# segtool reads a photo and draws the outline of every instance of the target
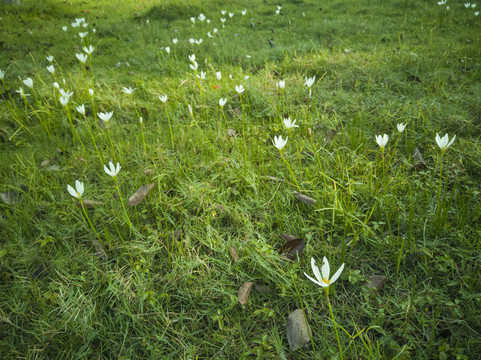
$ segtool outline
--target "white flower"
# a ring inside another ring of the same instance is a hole
[[[222,107],[226,104],[227,100],[227,98],[222,98],[220,99],[219,100],[219,105]]]
[[[88,91],[91,97],[93,97],[94,93],[94,90],[93,89],[89,89]]]
[[[84,191],[84,187],[83,183],[77,180],[75,182],[75,189],[70,185],[67,186],[67,189],[70,194],[71,195],[76,198],[81,198],[81,195],[82,197]]]
[[[132,89],[131,87],[126,88],[128,87],[123,87],[122,90],[124,93],[131,95],[136,88]]]
[[[209,19],[207,19],[207,23],[210,24],[211,20]]]
[[[246,9],[245,9],[241,11],[242,15],[245,16],[247,11]]]
[[[190,20],[191,20],[194,25],[195,23],[195,19],[196,21],[195,17],[191,17]]]
[[[240,94],[242,94],[245,90],[243,86],[241,85],[236,85],[235,88],[236,92]]]
[[[68,92],[70,91],[66,90],[60,88],[59,90],[60,94],[64,97],[69,98],[73,95],[73,92]]]
[[[62,105],[65,106],[67,105],[69,101],[69,97],[64,96],[60,96],[59,100]]]
[[[85,108],[83,104],[81,105],[76,107],[76,109],[80,114],[85,115]]]
[[[194,61],[193,64],[190,64],[190,68],[195,71],[197,71],[198,66],[197,62]]]
[[[168,96],[166,95],[162,95],[164,96],[159,96],[160,101],[165,104],[167,100]]]
[[[469,3],[464,3],[465,8],[469,8],[471,4]]]
[[[88,48],[86,47],[81,48],[85,51],[84,52],[90,55],[92,54],[95,48],[91,45],[90,44]]]
[[[245,80],[247,80],[251,77],[247,75],[246,75],[245,78]]]
[[[274,137],[273,143],[275,147],[279,150],[282,150],[283,148],[286,144],[288,140],[288,136],[284,141],[281,135],[279,137],[275,136]]]
[[[281,10],[282,7],[279,5],[277,6],[277,10]]]
[[[190,61],[194,63],[195,61],[195,54],[190,55],[188,56]]]
[[[190,37],[189,41],[192,45],[193,44],[195,43],[195,39],[191,38]]]
[[[97,113],[97,114],[101,120],[105,121],[103,122],[108,122],[112,116],[113,114],[113,112],[105,113],[99,112],[101,113]]]
[[[443,152],[444,151],[455,141],[456,135],[454,135],[450,142],[449,139],[447,132],[442,138],[436,133],[436,137],[435,139],[437,144]]]
[[[221,14],[224,15],[226,14],[226,10],[221,10]]]
[[[83,23],[83,25],[81,25],[85,28],[88,27],[88,23]]]
[[[58,90],[60,89],[59,84],[56,82],[55,82],[51,85],[54,85],[52,86]]]
[[[177,38],[173,38],[172,41],[173,44],[177,44],[178,40]]]
[[[218,81],[221,81],[221,72],[219,71],[216,72],[216,77]]]
[[[87,32],[79,32],[78,34],[81,39],[82,39],[89,33]]]
[[[87,55],[81,53],[77,53],[76,56],[76,57],[80,62],[84,63],[86,62],[88,58]]]
[[[214,37],[210,32],[210,30],[207,34],[207,35],[209,38],[213,38]]]
[[[66,27],[68,26],[62,26],[62,30],[66,32],[68,28]]]
[[[375,138],[378,145],[383,149],[384,149],[387,143],[389,138],[387,134],[383,134],[385,135],[376,135]]]
[[[46,57],[47,61],[52,62],[53,62],[54,58],[53,56],[48,56]]]
[[[222,23],[225,23],[226,19],[227,18],[222,18],[220,19]]]
[[[169,54],[170,56],[170,47],[166,46],[168,47],[165,47],[165,49],[168,55]]]
[[[330,267],[328,261],[326,257],[323,258],[323,264],[320,271],[317,265],[315,265],[315,260],[311,256],[311,266],[316,279],[315,279],[304,273],[305,276],[318,285],[322,287],[328,287],[338,279],[342,272],[345,264],[343,263],[334,275],[329,280],[330,272]]]
[[[472,5],[471,3],[471,8],[473,8],[473,9],[478,5],[474,3]]]
[[[17,89],[16,92],[20,94],[20,96],[25,97],[30,95],[24,93],[24,91],[22,87],[20,87],[18,91]]]
[[[216,34],[218,30],[217,28],[214,28],[213,31],[214,34]]]
[[[281,80],[276,84],[278,88],[283,89],[285,88],[285,81],[283,80]]]
[[[5,73],[4,72],[3,70],[0,70],[0,80],[3,80],[4,78]]]
[[[231,19],[234,15],[234,13],[229,12],[229,14],[228,14]]]
[[[194,40],[194,42],[198,45],[200,45],[203,41],[203,39],[201,38],[198,40]]]
[[[479,11],[473,13],[475,14],[473,15],[478,16],[479,15]]]
[[[306,76],[305,80],[306,80],[305,84],[308,88],[312,88],[311,87],[313,84],[315,80],[315,76],[311,78],[307,78]]]
[[[279,15],[280,15],[280,10],[278,10],[280,9],[276,10],[276,14]]]
[[[201,76],[197,75],[198,78],[204,80],[206,77],[206,72],[202,71],[201,71],[200,75]]]
[[[397,123],[397,128],[398,132],[402,133],[404,130],[406,126],[406,124],[399,123],[398,125]]]
[[[71,23],[71,26],[75,28],[80,26],[80,24],[76,23]]]
[[[26,78],[28,79],[23,80],[23,82],[27,87],[32,88],[33,88],[33,80],[30,78]]]
[[[198,19],[202,22],[207,18],[205,16],[202,12],[198,17]]]
[[[142,115],[139,119],[140,124],[144,123],[143,122],[143,120]]]
[[[118,161],[116,166],[115,167],[111,160],[109,163],[110,170],[105,164],[104,167],[104,171],[109,175],[113,177],[115,177],[119,172],[121,168],[121,167]]]
[[[229,77],[232,81],[233,79],[232,74],[229,74]]]
[[[284,118],[284,123],[285,125],[288,129],[296,127],[300,127],[297,125],[295,125],[296,121],[296,118],[292,123],[290,117],[286,118]]]
[[[96,29],[94,27],[92,30],[93,33],[96,33]]]
[[[47,70],[52,74],[56,73],[55,72],[55,69],[53,65],[51,65],[47,67]]]

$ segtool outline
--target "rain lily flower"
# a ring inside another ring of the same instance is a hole
[[[65,97],[70,98],[73,94],[73,92],[69,92],[68,90],[60,89],[59,90],[60,94]]]
[[[338,279],[342,272],[345,264],[343,263],[334,275],[329,279],[330,273],[330,267],[328,261],[326,257],[323,258],[323,264],[320,271],[317,265],[315,265],[315,260],[311,256],[311,266],[316,279],[315,279],[304,273],[305,276],[313,282],[322,287],[328,287]]]
[[[206,72],[202,71],[201,70],[200,77],[198,74],[197,76],[199,79],[204,80],[206,77]]]
[[[71,23],[71,26],[75,28],[80,26],[80,24],[76,23]]]
[[[86,62],[88,58],[87,55],[79,53],[78,54],[77,52],[76,57],[80,62],[84,63]]]
[[[398,132],[402,133],[405,130],[406,124],[399,123],[398,125],[397,123],[397,128]]]
[[[51,65],[47,67],[47,70],[52,74],[56,73],[55,72],[55,69],[53,65]]]
[[[85,28],[88,27],[88,23],[84,23],[81,25]],[[147,21],[148,21],[148,20],[147,19]]]
[[[170,47],[166,46],[168,47],[165,47],[165,49],[168,55],[169,54],[170,56]]]
[[[375,137],[377,144],[382,148],[380,149],[384,149],[387,143],[389,138],[387,134],[382,135],[384,136],[380,135],[376,135]]]
[[[219,71],[216,72],[216,77],[218,81],[221,81],[221,72]]]
[[[226,105],[227,99],[228,98],[222,98],[220,99],[219,100],[219,105],[222,107],[224,107],[225,103]]]
[[[190,61],[193,62],[195,62],[195,54],[190,55],[188,56]]]
[[[221,10],[221,14],[224,15],[226,14],[226,10]]]
[[[473,15],[478,16],[479,15],[479,11],[473,13],[475,14]]]
[[[91,97],[93,97],[94,93],[94,90],[92,89],[90,89],[88,90]]]
[[[198,17],[198,19],[202,22],[207,18],[205,16],[202,12]]]
[[[282,150],[283,148],[286,144],[288,140],[288,137],[284,140],[281,135],[279,137],[275,136],[274,137],[273,143],[275,147],[279,150]]]
[[[66,27],[68,26],[62,26],[62,30],[66,32],[68,28]]]
[[[172,41],[173,44],[177,44],[178,40],[177,38],[173,38]]]
[[[62,105],[65,106],[67,105],[69,101],[69,97],[61,96],[60,96],[59,100]]]
[[[107,123],[109,121],[113,114],[113,110],[112,112],[106,113],[101,113],[103,112],[97,113],[97,114],[101,120],[102,120]]]
[[[465,8],[469,8],[471,4],[469,3],[464,3]]]
[[[3,80],[4,78],[4,74],[5,74],[3,70],[0,70],[0,80]]]
[[[25,97],[25,96],[29,96],[29,95],[24,93],[24,91],[22,87],[20,87],[18,91],[17,89],[16,92],[20,94],[20,96]]]
[[[95,48],[91,45],[90,44],[88,48],[86,47],[81,48],[85,51],[84,52],[90,55],[92,54]]]
[[[284,123],[285,125],[288,129],[298,127],[300,126],[296,125],[295,126],[296,120],[296,118],[292,123],[290,117],[286,118],[284,118]]]
[[[307,78],[306,76],[305,80],[306,80],[305,84],[308,88],[312,88],[311,87],[313,84],[315,80],[315,76],[311,78]]]
[[[162,95],[164,96],[159,96],[160,101],[165,104],[167,100],[168,96],[167,98],[167,95]]]
[[[235,89],[238,94],[242,94],[245,90],[243,86],[241,85],[237,85],[236,84]]]
[[[222,18],[220,19],[222,23],[225,23],[226,19],[227,18]],[[224,24],[223,25],[224,27]]]
[[[217,28],[214,28],[213,31],[214,34],[216,34],[218,30]]]
[[[454,135],[450,142],[449,139],[447,132],[442,138],[436,133],[436,139],[435,137],[436,142],[439,147],[443,152],[450,146],[451,146],[454,141],[456,137],[456,135]]]
[[[193,44],[195,43],[195,39],[191,38],[190,37],[189,41],[192,45]]]
[[[131,95],[136,88],[132,89],[131,87],[126,88],[128,87],[123,87],[122,90],[124,93]]]
[[[207,34],[207,35],[209,38],[213,38],[214,37],[210,32],[210,30]]]
[[[28,79],[23,80],[23,82],[27,87],[32,88],[33,88],[33,80],[30,78],[26,78]]]
[[[113,177],[116,177],[119,172],[121,168],[120,164],[117,161],[117,165],[115,167],[111,160],[109,163],[110,170],[105,164],[104,167],[104,171],[109,175]]]
[[[473,8],[473,9],[478,5],[474,3],[472,5],[471,3],[471,8]]]
[[[196,63],[194,60],[193,64],[190,64],[190,67],[193,71],[197,71],[198,67],[197,61]]]
[[[234,13],[229,13],[229,17],[232,18],[234,15]]]
[[[190,20],[191,20],[194,25],[195,23],[195,19],[196,21],[195,17],[191,17]]]
[[[143,122],[143,120],[142,115],[139,119],[140,124],[144,123]]]
[[[198,40],[194,40],[194,42],[198,45],[200,45],[203,41],[203,39],[201,38]]]
[[[85,115],[85,108],[83,104],[81,105],[76,107],[76,109],[80,114]]]
[[[245,16],[247,11],[246,9],[245,9],[241,11],[242,15]]]
[[[58,90],[60,89],[59,84],[56,82],[55,82],[51,85],[54,85],[52,86]]]
[[[283,89],[285,88],[285,80],[281,80],[276,84],[278,88]]]
[[[75,189],[70,185],[67,186],[67,189],[70,194],[71,195],[76,198],[81,198],[84,192],[84,187],[83,183],[77,180],[75,182]]]
[[[54,58],[53,56],[48,56],[46,57],[47,61],[52,62],[53,62]]]
[[[88,33],[89,32],[87,32],[79,32],[79,34],[78,34],[82,40]]]

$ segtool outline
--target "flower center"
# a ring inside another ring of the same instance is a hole
[[[330,282],[330,281],[331,280],[324,278],[321,280],[327,284],[331,283]]]

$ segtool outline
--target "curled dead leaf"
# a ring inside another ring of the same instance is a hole
[[[305,204],[309,205],[310,206],[314,205],[316,202],[316,200],[300,193],[296,191],[294,193],[298,200]]]
[[[244,305],[247,304],[247,300],[252,287],[254,283],[255,282],[245,282],[240,288],[238,294],[238,299],[240,303],[240,304]]]
[[[283,245],[281,249],[281,253],[287,253],[286,256],[289,260],[293,261],[295,260],[302,255],[303,250],[306,244],[306,240],[303,238],[297,238],[289,234],[281,234],[281,236],[284,240],[288,241]]]
[[[139,205],[154,187],[155,187],[156,183],[152,183],[152,184],[141,186],[133,195],[129,197],[127,205],[131,206],[135,206]]]
[[[237,263],[239,259],[238,255],[235,249],[230,246],[229,247],[229,252],[234,261],[234,263]]]
[[[87,208],[93,208],[104,204],[103,202],[86,199],[83,199],[82,201],[84,206]],[[82,204],[79,202],[77,202],[77,206],[82,207]]]
[[[92,242],[93,245],[96,251],[96,255],[103,260],[107,260],[107,254],[105,249],[101,242],[97,239],[93,239]]]

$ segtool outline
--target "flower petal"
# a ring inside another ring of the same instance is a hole
[[[70,185],[69,186],[68,184],[67,189],[71,196],[78,198],[78,195],[74,188]]]
[[[323,260],[323,264],[321,268],[322,279],[324,279],[329,280],[330,268],[329,263],[326,257],[324,257]]]
[[[319,282],[305,273],[304,274],[305,276],[313,282],[318,285],[322,287],[325,287],[329,285],[325,283],[321,281],[322,282]]]
[[[341,274],[344,268],[344,264],[345,266],[344,262],[341,266],[333,276],[330,280],[329,284],[330,283],[331,284],[337,280]]]
[[[320,284],[321,281],[322,283],[322,279],[318,266],[315,264],[315,260],[312,256],[311,259],[311,267],[315,276]]]

